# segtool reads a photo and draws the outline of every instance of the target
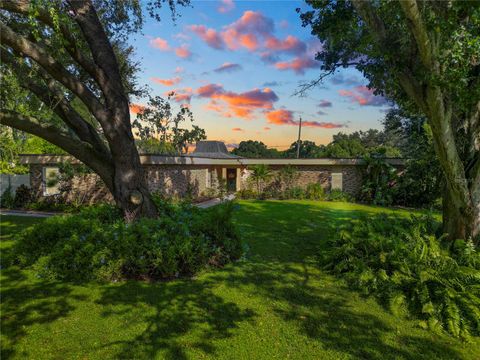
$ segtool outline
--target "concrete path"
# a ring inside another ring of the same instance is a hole
[[[0,209],[0,216],[4,216],[8,215],[29,217],[44,218],[53,216],[58,215],[63,215],[63,213],[57,212],[44,212],[40,211],[20,210]],[[217,198],[196,204],[194,205],[203,209],[211,207],[219,204],[225,201],[233,200],[236,197],[232,194],[223,199]]]
[[[232,194],[228,195],[223,199],[218,198],[213,199],[200,203],[194,205],[200,208],[209,208],[209,207],[217,205],[225,201],[229,201],[234,199],[236,197]]]
[[[56,212],[44,212],[40,211],[20,210],[0,209],[0,216],[11,215],[16,216],[33,217],[42,218],[49,217],[57,215],[61,215],[64,213]]]

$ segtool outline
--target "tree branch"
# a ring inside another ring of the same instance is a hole
[[[66,43],[65,49],[67,50],[71,57],[97,81],[99,74],[99,68],[89,59],[83,55],[76,45],[76,41],[67,27],[63,24],[59,22],[58,27]],[[0,8],[12,13],[20,14],[26,16],[31,16],[31,12],[29,11],[31,4],[31,0],[17,0],[15,1],[0,1]],[[51,28],[52,30],[57,31],[57,29],[49,12],[42,8],[38,7],[35,10],[34,16],[41,22]]]
[[[0,21],[0,39],[2,43],[11,47],[15,53],[21,56],[27,56],[44,68],[52,77],[61,83],[81,99],[101,124],[108,127],[108,113],[100,101],[96,97],[83,83],[79,81],[69,72],[63,66],[63,65],[53,58],[48,51],[41,46],[33,43],[22,36],[17,34],[9,27]]]
[[[416,0],[403,0],[399,2],[408,21],[409,26],[412,34],[416,41],[417,45],[423,65],[428,69],[433,69],[433,63],[432,46],[424,23]]]
[[[10,66],[11,70],[15,72],[16,76],[20,79],[19,84],[24,88],[30,91],[36,95],[38,99],[51,108],[64,122],[78,136],[80,140],[90,143],[98,152],[103,153],[108,157],[110,156],[108,149],[92,125],[83,119],[71,106],[65,99],[64,95],[55,83],[55,81],[39,68],[39,76],[45,80],[47,87],[40,85],[34,81],[32,76],[25,77],[21,75],[22,71],[18,63],[8,51],[0,49],[1,59]],[[52,102],[56,103],[54,107],[49,106]]]
[[[23,115],[9,110],[0,109],[0,124],[2,124],[40,137],[61,148],[81,161],[98,173],[109,189],[113,189],[113,168],[110,163],[103,155],[97,152],[88,144],[72,137],[67,133],[54,126],[41,124],[35,117]]]

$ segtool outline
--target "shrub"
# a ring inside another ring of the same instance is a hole
[[[120,211],[113,206],[105,205],[87,208],[75,215],[48,218],[41,224],[25,230],[17,236],[15,252],[18,263],[22,266],[31,266],[39,277],[72,281],[86,281],[90,280],[109,281],[132,278],[137,279],[168,279],[180,276],[191,276],[206,266],[220,266],[241,256],[243,251],[241,243],[231,220],[234,205],[226,203],[203,211],[185,203],[173,204],[156,198],[160,215],[158,219],[141,219],[128,225],[122,220]]]
[[[305,194],[307,199],[314,200],[323,200],[325,197],[325,192],[321,184],[317,183],[309,183],[306,188]]]
[[[406,312],[419,319],[419,325],[435,330],[443,328],[454,336],[467,338],[471,335],[480,335],[480,257],[471,241],[459,240],[453,243],[443,244],[442,239],[435,236],[436,222],[430,217],[413,217],[409,219],[400,219],[381,215],[374,218],[364,219],[341,231],[331,244],[330,250],[321,254],[321,263],[326,269],[346,279],[350,285],[368,295],[373,295],[396,314]]]
[[[327,195],[327,200],[331,201],[346,202],[350,202],[353,200],[351,195],[338,189],[332,189]]]
[[[7,186],[7,187],[3,192],[0,198],[0,207],[7,208],[13,208],[14,204],[14,195],[13,197],[11,186]]]
[[[300,200],[305,199],[306,195],[305,191],[303,188],[299,187],[292,187],[292,188],[283,192],[282,197],[284,199],[296,199]]]
[[[15,192],[14,203],[14,207],[17,208],[23,208],[25,207],[32,202],[33,198],[32,190],[27,186],[23,184],[17,188]]]
[[[241,199],[254,199],[258,197],[257,193],[252,189],[242,189],[238,191],[237,190],[236,196]]]
[[[363,184],[361,190],[361,200],[377,205],[386,206],[393,204],[397,189],[394,186],[397,180],[396,169],[385,161],[385,154],[372,154],[364,157],[366,168],[365,170]]]

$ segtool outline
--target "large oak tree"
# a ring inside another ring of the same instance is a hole
[[[425,116],[432,130],[434,147],[446,180],[444,200],[444,229],[452,239],[480,236],[480,3],[464,1],[430,1],[404,0],[400,1],[380,0],[375,1],[353,0],[346,1],[330,0],[307,0],[313,9],[301,13],[304,26],[310,26],[313,34],[323,42],[323,48],[317,55],[323,72],[319,78],[303,85],[302,92],[314,86],[341,67],[355,67],[362,72],[369,81],[370,88],[394,101],[406,111]]]
[[[187,5],[190,0],[151,0],[147,2],[131,0],[0,0],[1,75],[3,79],[10,79],[22,88],[22,92],[2,90],[0,123],[38,136],[58,146],[85,164],[98,174],[112,194],[116,203],[124,212],[127,218],[132,219],[142,216],[156,216],[156,210],[147,187],[131,128],[128,97],[135,93],[135,76],[136,64],[131,60],[132,48],[124,44],[128,35],[141,29],[144,19],[142,5],[149,15],[159,20],[159,11],[163,2],[167,3],[174,15],[176,5]],[[27,107],[20,110],[9,105],[15,103],[7,98],[20,96]]]

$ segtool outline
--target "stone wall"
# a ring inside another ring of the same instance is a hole
[[[330,190],[331,184],[331,173],[342,173],[343,179],[343,191],[355,196],[359,193],[362,183],[362,166],[356,165],[327,165],[321,166],[305,165],[295,166],[295,167],[298,172],[298,177],[294,185],[304,188],[311,183],[320,183],[326,191]],[[250,176],[250,172],[247,168],[243,168],[241,174],[241,188],[253,188],[255,187]],[[264,184],[264,186],[268,186],[279,178],[279,173],[282,167],[280,164],[276,166],[268,166],[272,171],[272,179],[268,184]]]
[[[237,174],[240,178],[237,183],[241,189],[252,187],[250,173],[245,166],[205,165],[144,165],[146,180],[151,191],[157,191],[169,195],[183,196],[189,194],[194,197],[205,195],[209,189],[214,189],[218,187],[218,180],[225,175],[225,168],[238,168]],[[331,173],[343,173],[343,190],[355,196],[360,191],[362,180],[362,166],[356,165],[300,165],[296,166],[299,176],[295,185],[304,188],[311,183],[320,183],[327,190],[331,189]],[[113,201],[112,196],[99,177],[92,173],[74,177],[70,182],[61,184],[62,196],[66,200],[89,204],[102,201]],[[31,164],[30,169],[30,178],[31,186],[38,198],[43,197],[44,189],[42,167],[55,166],[57,164]],[[269,167],[273,172],[272,182],[277,178],[282,165],[273,165]]]

